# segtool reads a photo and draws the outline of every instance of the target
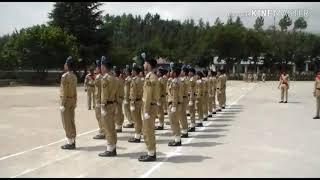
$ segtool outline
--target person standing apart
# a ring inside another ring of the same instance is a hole
[[[95,100],[94,96],[95,92],[95,88],[94,84],[95,78],[94,69],[92,68],[90,68],[89,72],[90,73],[85,76],[84,84],[85,92],[87,92],[87,100],[88,110],[91,110],[91,104],[93,105],[93,109],[95,109]]]
[[[71,56],[69,56],[66,61],[64,65],[64,69],[65,73],[63,74],[61,78],[60,93],[60,108],[62,120],[63,127],[65,131],[68,142],[68,143],[60,147],[63,149],[74,149],[76,148],[76,144],[75,140],[77,133],[76,135],[75,116],[75,110],[77,102],[77,78],[75,74],[74,75],[75,66],[73,60]]]
[[[278,88],[279,89],[281,90],[281,101],[278,103],[287,103],[288,99],[288,95],[289,83],[289,75],[287,74],[283,71],[280,76]],[[285,102],[284,100],[285,97]]]
[[[313,94],[316,99],[316,116],[312,119],[320,119],[319,113],[320,111],[320,72],[318,72],[316,77],[315,80],[314,89]]]

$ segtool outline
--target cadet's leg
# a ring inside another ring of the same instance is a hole
[[[164,98],[161,99],[161,104],[158,108],[158,114],[157,112],[159,121],[159,126],[163,126],[164,124],[164,107],[166,103]]]
[[[226,90],[223,90],[223,95],[222,93],[223,98],[222,96],[223,102],[223,107],[227,106],[226,105]]]
[[[316,97],[316,117],[319,117],[320,105],[320,97]]]
[[[128,124],[133,124],[133,123],[130,110],[130,104],[129,103],[127,104],[123,104],[123,108],[124,114],[125,117],[128,122]]]
[[[134,123],[135,133],[135,139],[141,139],[142,125],[141,106],[142,106],[141,102],[135,102],[134,107],[135,105],[135,107],[134,111],[131,111],[132,116],[131,116]]]
[[[190,120],[191,122],[190,127],[193,128],[195,127],[195,122],[196,124],[195,119],[195,103],[194,100],[192,106],[189,106]]]
[[[99,134],[102,135],[103,135],[102,125],[101,120],[102,122],[101,117],[101,109],[100,105],[96,105],[95,110],[96,120],[97,118],[99,129]]]
[[[118,102],[120,103],[116,104],[116,116],[115,114],[116,120],[116,130],[120,132],[121,130],[122,132],[122,125],[124,120],[124,116],[122,110],[122,102]]]
[[[182,134],[187,134],[188,130],[188,125],[187,114],[186,112],[188,103],[187,98],[184,98],[182,103],[181,105],[180,118],[179,118],[182,129]]]
[[[285,88],[285,98],[287,102],[288,100],[288,88]]]
[[[94,109],[96,104],[95,101],[95,90],[96,89],[92,88],[91,97],[93,101],[93,107]]]
[[[213,102],[213,113],[217,112],[216,111],[216,94],[214,91],[212,100]]]
[[[213,106],[212,108],[213,104],[213,97],[209,97],[208,104],[208,110],[210,114],[212,114],[212,110]]]
[[[102,123],[103,127],[107,142],[107,151],[111,152],[115,150],[116,148],[117,138],[117,134],[115,128],[115,110],[116,106],[115,104],[111,104],[111,105],[104,106],[103,108],[106,112],[106,116],[102,116]]]
[[[145,143],[147,147],[149,157],[150,156],[154,156],[156,152],[156,144],[154,131],[155,125],[155,119],[157,111],[156,106],[151,106],[149,114],[150,112],[150,118],[148,119],[144,119],[142,125],[143,123],[143,132]]]
[[[281,101],[284,101],[284,90],[283,86],[279,87],[281,88]]]
[[[202,100],[201,99],[203,98],[201,98],[197,101],[199,102],[196,102],[198,117],[199,124],[200,123],[202,123],[203,119],[203,109]]]
[[[87,91],[87,102],[88,108],[90,111],[91,107],[91,95],[90,88],[88,88]]]
[[[171,112],[172,105],[169,105],[169,118],[172,132],[173,136],[175,142],[181,142],[181,131],[179,121],[179,114],[182,109],[181,106],[181,104],[178,104],[176,108],[176,112]]]

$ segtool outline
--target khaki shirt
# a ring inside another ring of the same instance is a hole
[[[181,77],[180,79],[181,87],[180,85],[181,90],[180,90],[182,94],[183,100],[185,99],[188,100],[186,99],[188,96],[188,83],[189,85],[188,78],[186,77]]]
[[[129,97],[131,102],[135,102],[137,100],[142,100],[143,92],[143,81],[138,77],[136,76],[131,78],[130,88],[130,92]]]
[[[117,96],[117,100],[115,100],[119,103],[123,103],[122,102],[124,98],[124,89],[125,81],[122,79],[118,77],[116,77],[117,82],[118,86]]]
[[[108,101],[112,101],[113,102],[117,100],[117,91],[119,91],[118,88],[119,87],[117,83],[117,79],[111,74],[107,73],[102,77],[101,84],[102,88],[101,95],[101,104],[107,104]]]
[[[130,90],[131,84],[130,84],[132,80],[132,77],[128,76],[125,80],[124,85],[124,100],[129,102]]]
[[[67,102],[73,104],[71,105],[75,105],[77,101],[77,89],[76,91],[77,83],[77,79],[76,75],[72,72],[67,72],[63,74],[61,78],[60,90],[60,94],[61,106],[66,106],[67,104]]]
[[[100,74],[98,74],[95,79],[94,83],[95,87],[95,96],[96,104],[101,104],[101,83],[102,75]]]
[[[217,83],[217,78],[215,77],[211,77],[212,86],[211,91],[212,91],[211,94],[214,95],[215,95],[216,91]]]
[[[188,88],[189,94],[189,100],[191,101],[195,101],[196,85],[196,77],[194,76],[190,78],[189,79],[189,84]]]
[[[179,78],[172,78],[168,84],[167,88],[168,98],[168,102],[171,103],[172,107],[176,107],[179,101],[181,104],[181,100],[180,102],[182,96],[180,94],[179,96],[179,91],[183,89],[180,87],[181,83]]]
[[[161,77],[159,78],[160,88],[160,98],[165,98],[166,94],[167,84],[167,79],[165,77]]]
[[[158,103],[160,98],[159,83],[158,78],[155,74],[154,72],[149,72],[144,79],[143,92],[143,96],[144,108],[143,106],[144,112],[149,113],[152,105],[154,106]]]
[[[203,88],[204,84],[202,79],[198,79],[196,82],[196,92],[195,90],[196,94],[196,99],[199,100],[204,94],[204,89]]]
[[[84,81],[84,85],[85,89],[92,88],[94,88],[94,77],[93,79],[90,75],[92,74],[87,74]]]

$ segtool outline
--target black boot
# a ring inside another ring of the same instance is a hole
[[[212,116],[212,115],[211,113],[210,115],[207,116],[211,118]]]
[[[105,139],[105,135],[99,134],[95,136],[94,135],[93,139]]]
[[[76,148],[75,143],[71,144],[66,144],[60,147],[62,148],[60,149],[64,149],[71,150]]]
[[[124,128],[134,128],[134,124],[132,122],[131,124],[127,124],[122,127]]]
[[[190,127],[188,130],[188,132],[195,132],[195,127]]]
[[[283,103],[283,101],[279,101],[279,103]]]
[[[138,160],[142,162],[147,162],[156,161],[156,155],[152,156],[148,155],[143,155],[139,157]]]
[[[204,118],[203,121],[207,121],[207,118]]]
[[[164,130],[164,126],[163,125],[161,126],[157,126],[156,125],[155,130]]]
[[[133,137],[129,139],[128,142],[135,143],[140,143],[141,141],[141,139],[137,139]]]
[[[216,114],[216,112],[211,113],[214,114]]]
[[[184,134],[183,135],[182,133],[181,138],[188,138],[188,133]]]
[[[203,127],[203,123],[196,123],[196,127]]]
[[[221,112],[221,109],[218,109],[215,111],[220,112]]]
[[[181,146],[182,145],[180,140],[179,142],[172,141],[168,143],[168,146]]]
[[[110,157],[118,155],[117,154],[116,149],[112,150],[114,151],[106,151],[102,153],[99,154],[100,157]]]
[[[225,109],[224,105],[222,108],[223,109]]]
[[[117,134],[118,133],[121,133],[122,131],[122,129],[116,129]]]
[[[287,101],[284,101],[284,103],[287,103]]]
[[[187,116],[190,116],[190,113],[188,113]]]
[[[320,119],[320,117],[319,116],[315,116],[315,117],[312,118],[314,119]]]

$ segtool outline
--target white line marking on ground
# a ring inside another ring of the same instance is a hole
[[[56,141],[48,144],[39,146],[28,150],[13,154],[6,156],[0,158],[0,161],[10,158],[20,155],[36,150],[46,147],[56,144],[60,143],[61,142],[66,141],[66,139],[63,139]],[[92,133],[93,132],[97,131],[100,129],[96,129],[94,130],[88,131],[80,134],[76,136],[78,137],[88,134]]]
[[[165,158],[162,162],[160,162],[155,165],[150,169],[142,175],[141,174],[140,178],[147,178],[156,170],[166,161],[175,154],[180,152],[182,150],[183,146],[179,146],[181,147],[177,147],[175,151],[168,153],[167,154]],[[255,85],[251,87],[247,92],[243,94],[233,102],[230,106],[237,104],[240,99],[241,99],[251,91],[257,85]],[[202,131],[207,128],[205,127],[209,125],[210,125],[214,122],[212,121],[211,121],[203,127],[196,133],[195,134],[194,136],[196,136]],[[190,138],[184,143],[186,144],[190,143],[194,138]],[[223,113],[220,113],[215,116],[216,117],[224,116],[223,115]]]

